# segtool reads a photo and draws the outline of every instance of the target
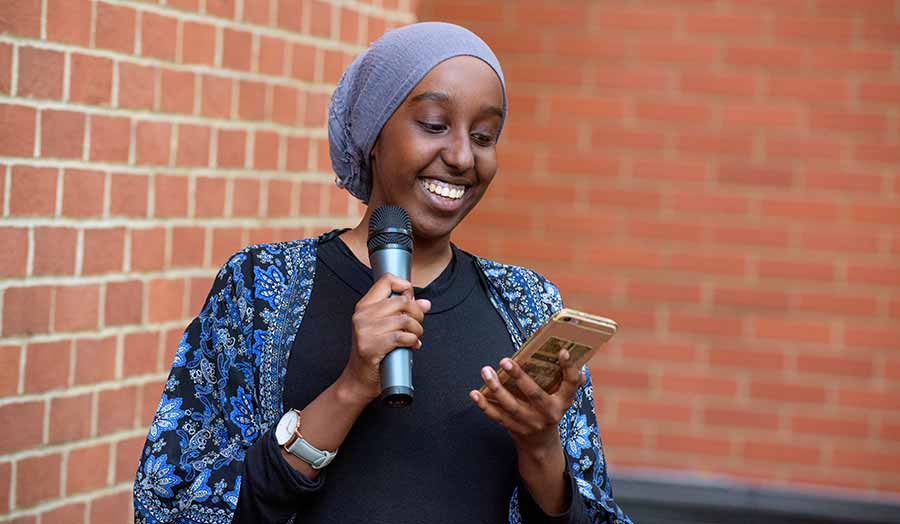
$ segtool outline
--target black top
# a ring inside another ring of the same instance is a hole
[[[423,348],[414,351],[413,380],[415,394],[413,403],[405,408],[388,408],[374,401],[362,413],[341,446],[337,457],[312,483],[292,468],[282,457],[270,431],[248,450],[235,522],[285,521],[296,512],[295,523],[485,523],[506,522],[508,517],[510,494],[519,481],[513,444],[506,430],[486,417],[468,398],[468,391],[481,386],[480,370],[483,365],[497,366],[500,359],[514,351],[506,326],[492,304],[474,258],[452,245],[453,257],[444,272],[425,288],[415,288],[415,297],[431,299],[432,308],[424,319]],[[311,298],[290,353],[283,397],[285,409],[304,407],[337,379],[346,365],[351,349],[351,319],[355,305],[373,284],[372,271],[355,257],[335,231],[323,236],[317,250],[316,276]],[[570,513],[548,520],[520,485],[520,508],[525,522],[568,522]]]

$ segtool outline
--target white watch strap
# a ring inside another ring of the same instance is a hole
[[[334,459],[337,454],[337,450],[333,451],[326,451],[320,450],[310,444],[301,437],[297,436],[293,444],[287,450],[287,451],[309,464],[312,468],[317,470],[325,467]]]

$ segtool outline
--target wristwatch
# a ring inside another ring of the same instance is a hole
[[[300,430],[301,411],[293,409],[284,414],[276,427],[275,436],[277,444],[285,450],[308,464],[314,469],[321,469],[328,465],[337,455],[337,451],[323,451],[313,446],[302,437]]]

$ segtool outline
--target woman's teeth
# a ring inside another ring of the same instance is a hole
[[[421,179],[420,182],[423,188],[430,192],[452,200],[458,199],[462,197],[465,191],[465,187],[445,183],[441,181],[430,179]]]

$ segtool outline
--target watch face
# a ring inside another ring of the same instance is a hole
[[[294,433],[298,420],[298,414],[293,410],[289,410],[280,420],[276,428],[275,435],[278,445],[283,445],[288,442],[291,437]]]

